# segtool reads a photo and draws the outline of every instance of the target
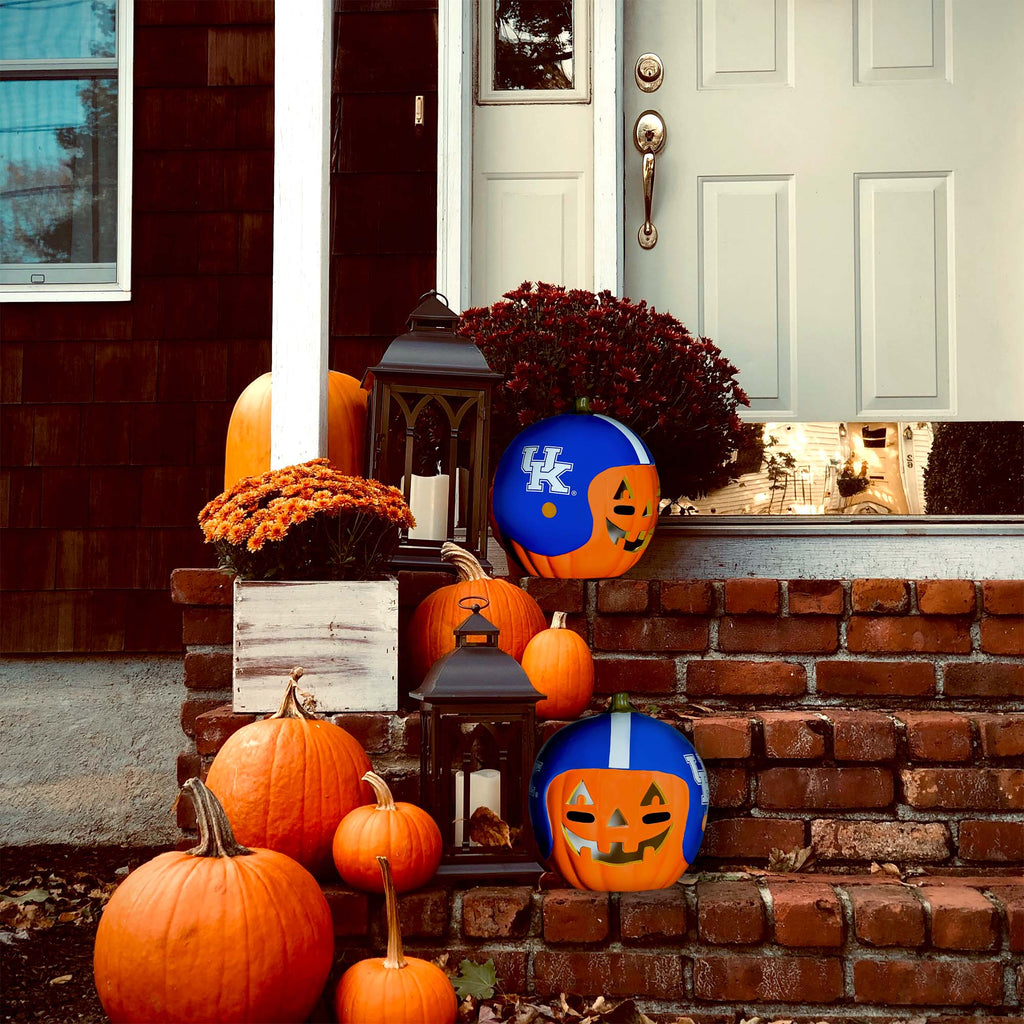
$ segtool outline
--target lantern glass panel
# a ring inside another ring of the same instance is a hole
[[[441,875],[476,877],[515,877],[533,880],[540,871],[528,817],[527,787],[532,764],[534,720],[531,709],[485,708],[475,704],[463,706],[423,706],[422,784],[424,801],[440,826],[443,844]],[[469,821],[479,806],[488,809],[494,817],[484,813],[483,834]]]

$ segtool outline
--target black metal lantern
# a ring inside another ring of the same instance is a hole
[[[540,696],[517,661],[497,647],[499,630],[479,612],[488,603],[484,597],[466,597],[459,604],[472,614],[455,630],[456,648],[436,662],[412,697],[421,702],[421,802],[430,812],[440,828],[444,848],[438,873],[442,876],[482,880],[499,878],[534,881],[543,869],[537,860],[528,807],[528,783],[534,760],[535,705]],[[489,808],[495,835],[480,843],[471,836],[473,814],[479,807]]]
[[[486,557],[489,472],[489,432],[492,388],[502,375],[491,370],[479,348],[469,339],[455,334],[458,317],[436,291],[426,293],[408,319],[409,331],[393,340],[379,363],[367,371],[374,377],[369,417],[367,475],[401,489],[418,523],[415,528],[403,531],[399,547],[390,564],[396,569],[448,569],[439,557],[442,544],[450,540],[469,550],[489,569]]]

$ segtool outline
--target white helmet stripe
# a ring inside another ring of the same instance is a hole
[[[608,762],[608,768],[629,768],[630,752],[631,712],[614,712],[609,715],[610,723],[610,736]]]
[[[637,464],[642,465],[651,465],[651,458],[636,436],[621,423],[609,417],[599,414],[593,414],[598,418],[612,425],[623,434],[624,438],[628,441],[633,448],[637,458]]]

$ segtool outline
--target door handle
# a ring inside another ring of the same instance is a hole
[[[638,232],[638,241],[642,249],[651,249],[657,244],[658,232],[652,220],[652,211],[655,175],[655,163],[656,155],[664,146],[666,134],[665,122],[656,111],[648,110],[640,114],[635,123],[633,133],[635,146],[642,156],[642,178],[644,201],[644,221]]]

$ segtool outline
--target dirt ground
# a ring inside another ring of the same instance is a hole
[[[58,1024],[105,1024],[106,1020],[93,985],[92,949],[100,912],[111,892],[127,873],[156,854],[160,850],[116,847],[10,847],[0,850],[0,1022],[52,1022]]]

